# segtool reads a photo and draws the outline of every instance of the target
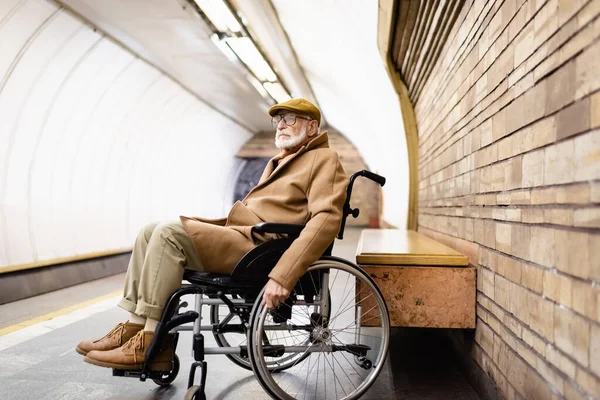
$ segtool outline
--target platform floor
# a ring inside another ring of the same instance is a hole
[[[102,335],[127,317],[126,313],[116,306],[124,278],[122,274],[0,306],[0,400],[51,399],[182,399],[186,390],[189,366],[193,360],[191,354],[191,333],[182,331],[177,351],[183,367],[174,383],[169,388],[161,389],[151,381],[143,382],[130,378],[116,378],[111,376],[111,370],[84,363],[82,357],[75,352],[75,346],[81,340]],[[396,329],[392,333],[390,349],[385,368],[372,388],[363,399],[475,399],[479,398],[460,373],[451,352],[449,342],[441,329]],[[268,399],[251,372],[241,369],[221,355],[207,356],[208,366],[207,399]],[[359,233],[359,229],[349,229],[344,240],[337,243],[333,254],[353,260]],[[208,334],[206,346],[216,345]]]

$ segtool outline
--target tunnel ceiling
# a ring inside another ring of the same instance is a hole
[[[144,0],[60,0],[59,2],[77,13],[155,66],[169,75],[190,91],[208,104],[254,132],[271,129],[270,121],[264,117],[269,106],[264,99],[243,75],[242,70],[223,55],[210,39],[210,30],[196,12],[186,1]]]
[[[446,42],[456,19],[464,3],[464,0],[397,0],[395,10],[395,27],[392,33],[391,56],[395,68],[401,75],[408,89],[409,96],[414,104],[417,100],[439,57],[443,46]]]

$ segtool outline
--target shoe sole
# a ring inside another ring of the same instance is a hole
[[[76,352],[81,355],[86,356],[88,352],[83,350],[78,347],[76,347]]]
[[[143,368],[143,364],[119,364],[106,362],[93,359],[86,356],[83,360],[87,363],[102,367],[115,369],[120,370],[139,370]],[[170,372],[173,368],[173,362],[158,362],[152,364],[150,368],[151,371],[159,371]]]

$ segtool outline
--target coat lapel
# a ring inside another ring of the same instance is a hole
[[[298,156],[313,148],[318,147],[324,143],[326,143],[328,148],[328,139],[327,132],[323,132],[305,146],[300,149],[280,165],[276,167],[274,162],[282,158],[279,154],[270,159],[257,185],[246,195],[244,199],[248,197],[253,191],[268,184],[277,175],[283,170],[285,166],[292,162]]]

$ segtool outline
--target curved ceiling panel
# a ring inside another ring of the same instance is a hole
[[[384,189],[384,219],[397,227],[406,227],[408,204],[408,156],[403,124],[398,98],[383,66],[377,47],[377,12],[378,2],[374,0],[332,0],[328,1],[308,0],[297,2],[282,0],[273,0],[274,6],[296,52],[302,66],[328,122],[334,126],[355,144],[371,169],[380,172],[389,179]]]
[[[215,217],[223,215],[224,207],[230,206],[233,192],[232,177],[239,167],[234,154],[253,133],[203,102],[155,68],[117,45],[65,10],[44,0],[24,0],[0,7],[0,185],[0,268],[130,247],[139,228],[152,220],[175,219],[181,214]]]
[[[268,107],[267,103],[245,77],[242,71],[225,56],[210,39],[210,32],[205,23],[191,6],[184,0],[102,0],[60,0],[61,3],[74,10],[134,52],[175,79],[206,103],[255,132],[270,129],[269,120],[265,117]]]

